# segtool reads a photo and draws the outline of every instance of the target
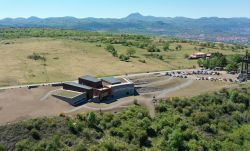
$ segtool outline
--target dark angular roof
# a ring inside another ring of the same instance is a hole
[[[96,78],[97,77],[89,76],[91,75],[87,75],[85,76],[79,77],[79,79],[81,79],[89,81],[96,83],[97,82],[101,82],[101,80]]]
[[[102,80],[108,83],[114,85],[115,84],[119,84],[122,82],[118,79],[113,77],[106,77],[102,78]]]
[[[92,88],[88,86],[80,84],[73,82],[67,82],[63,84],[69,85],[80,88],[88,90],[92,90]]]

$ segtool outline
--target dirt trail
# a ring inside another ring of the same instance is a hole
[[[164,91],[160,91],[160,92],[157,96],[156,94],[156,99],[158,99],[165,98],[167,94],[171,93],[172,92],[176,91],[189,86],[193,84],[191,83],[195,82],[193,80],[189,80],[175,87],[163,90]]]
[[[59,89],[53,90],[44,95],[40,100],[40,101],[44,101],[48,99],[48,97],[49,97],[53,94],[59,90],[61,90],[61,88]]]
[[[161,83],[166,83],[172,80],[173,78],[174,77],[170,77],[170,78],[163,80],[158,81],[146,84],[138,85],[138,86],[142,87],[155,86],[163,84]]]
[[[120,102],[111,106],[106,107],[102,107],[100,104],[100,107],[94,107],[90,106],[87,104],[77,107],[73,109],[64,111],[65,114],[69,114],[79,112],[86,109],[93,111],[113,111],[118,109],[119,108],[125,108],[130,105],[134,103],[136,98],[138,104],[145,106],[149,111],[150,117],[153,118],[155,117],[155,109],[154,105],[152,101],[152,99],[147,98],[139,96],[137,97],[133,97],[122,99],[124,100]]]

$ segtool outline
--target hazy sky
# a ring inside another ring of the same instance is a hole
[[[71,16],[79,18],[91,17],[108,18],[119,18],[124,17],[131,13],[135,12],[139,12],[144,15],[148,15],[168,17],[173,17],[180,16],[194,18],[215,16],[220,17],[246,17],[250,18],[250,0],[0,0],[0,18],[13,17],[11,18],[22,17],[26,17],[35,16],[44,18],[47,17],[54,17]]]

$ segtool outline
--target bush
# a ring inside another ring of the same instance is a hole
[[[130,57],[132,57],[136,52],[136,50],[132,48],[129,48],[127,51],[127,55]]]
[[[166,51],[170,50],[170,43],[165,43],[165,44],[163,48],[164,51]]]
[[[31,149],[31,145],[29,140],[25,139],[23,140],[22,140],[16,143],[15,146],[15,150],[18,151],[27,151],[31,150],[30,147]]]
[[[131,57],[121,54],[119,57],[120,61],[123,61],[128,62],[130,58]]]
[[[185,59],[189,58],[189,54],[185,54],[184,57]]]
[[[205,131],[211,133],[215,133],[213,134],[217,133],[217,129],[215,125],[213,124],[210,125],[206,123],[207,124],[202,125],[202,129]]]
[[[68,120],[67,123],[67,125],[69,129],[73,134],[78,134],[81,130],[82,132],[83,126],[79,123],[75,122],[72,120]]]
[[[88,112],[87,121],[89,125],[89,126],[93,126],[96,125],[97,121],[97,117],[95,113],[94,112],[90,112],[89,114]]]
[[[107,51],[111,53],[113,57],[117,57],[118,55],[117,50],[112,46],[114,45],[108,45],[106,48]]]
[[[192,118],[195,122],[196,124],[201,125],[205,124],[205,123],[209,122],[209,118],[208,113],[204,112],[196,112],[192,114]]]
[[[66,117],[65,113],[60,113],[59,116],[62,117]]]
[[[146,60],[144,60],[140,59],[139,62],[144,63],[146,63]]]
[[[83,114],[79,113],[77,115],[77,119],[81,121],[84,121],[86,118]]]
[[[4,145],[2,144],[0,144],[0,151],[5,151],[6,150]]]
[[[182,45],[177,45],[176,48],[177,51],[182,49]]]
[[[74,150],[75,151],[87,151],[87,148],[83,145],[85,144],[80,143],[78,144],[77,145]]]
[[[156,45],[152,45],[148,47],[147,50],[149,52],[160,52],[160,49],[155,46]]]
[[[35,129],[32,129],[31,131],[31,135],[33,139],[38,140],[42,139],[41,138],[39,131]]]
[[[29,59],[36,60],[34,61],[39,60],[46,61],[46,57],[38,53],[33,53],[33,54],[28,56],[27,58]]]
[[[153,53],[145,55],[148,57],[155,58],[160,60],[164,60],[164,59],[163,55]]]

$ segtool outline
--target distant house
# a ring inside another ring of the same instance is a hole
[[[192,53],[194,54],[190,55],[188,59],[194,59],[207,58],[211,57],[211,54],[209,54],[201,52],[196,52],[198,53]]]

